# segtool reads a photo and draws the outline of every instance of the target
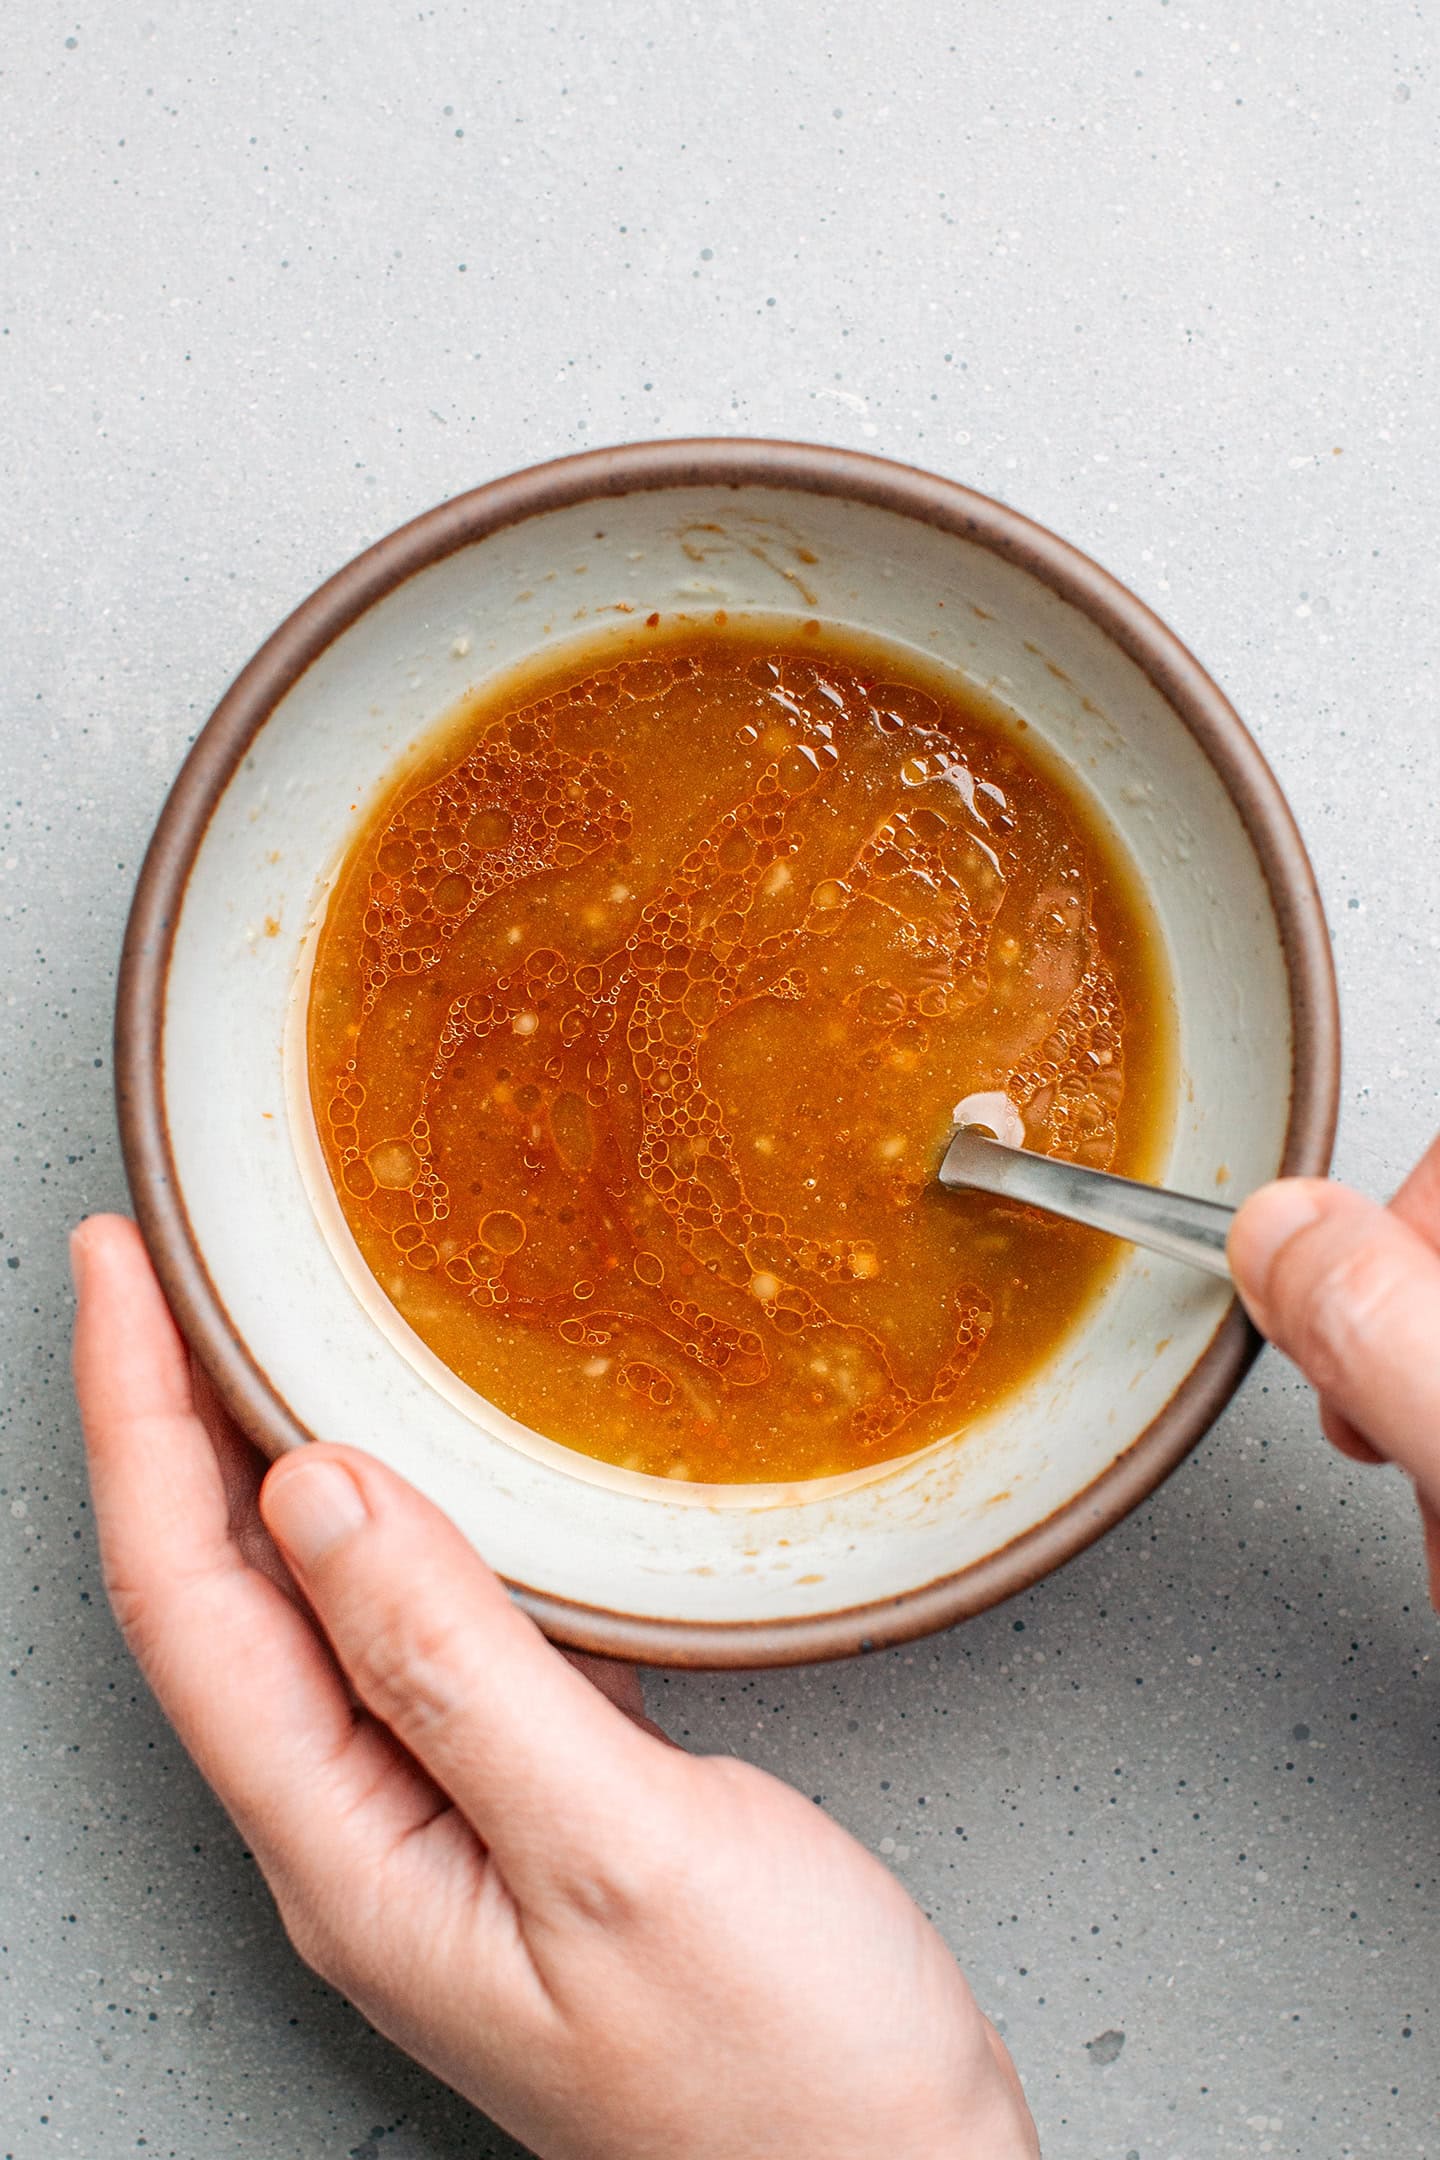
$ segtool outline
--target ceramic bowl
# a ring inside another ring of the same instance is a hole
[[[1167,948],[1177,1003],[1179,1087],[1164,1178],[1178,1188],[1237,1197],[1276,1173],[1325,1171],[1338,1099],[1338,1026],[1328,938],[1309,863],[1276,782],[1234,712],[1194,659],[1144,606],[1083,555],[1006,507],[928,474],[831,448],[732,440],[636,445],[568,459],[495,482],[431,511],[365,553],[306,601],[247,665],[202,732],[166,804],[139,882],[121,970],[116,1054],[124,1148],[138,1217],[175,1313],[234,1415],[271,1454],[319,1436],[359,1444],[397,1467],[447,1509],[553,1637],[588,1650],[675,1664],[766,1665],[854,1653],[948,1624],[1029,1585],[1112,1526],[1179,1462],[1237,1386],[1256,1341],[1223,1285],[1127,1249],[1090,1313],[1029,1385],[963,1438],[855,1480],[704,1492],[600,1469],[519,1429],[449,1383],[367,1285],[328,1197],[294,1055],[296,997],[328,882],[370,800],[411,744],[468,689],[538,653],[658,614],[811,616],[885,635],[968,677],[1039,732],[1122,838],[1148,892]]]

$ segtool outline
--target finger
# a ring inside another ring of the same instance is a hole
[[[632,1719],[643,1720],[645,1714],[642,1688],[639,1673],[635,1667],[579,1652],[563,1651],[566,1661],[604,1696]]]
[[[1347,1418],[1328,1401],[1322,1401],[1320,1407],[1320,1421],[1322,1432],[1338,1452],[1356,1462],[1371,1466],[1381,1463],[1384,1459]]]
[[[214,1451],[226,1500],[230,1536],[246,1563],[274,1582],[292,1602],[300,1603],[299,1592],[259,1515],[258,1492],[269,1463],[230,1418],[204,1368],[191,1356],[190,1373],[195,1409]]]
[[[641,1675],[635,1667],[573,1651],[566,1650],[561,1653],[572,1666],[643,1731],[670,1747],[680,1747],[646,1712]]]
[[[1440,1138],[1435,1140],[1389,1203],[1391,1210],[1433,1245],[1440,1249]],[[1385,1460],[1354,1425],[1328,1402],[1321,1402],[1321,1430],[1340,1453],[1357,1462],[1372,1465]]]
[[[1391,1209],[1431,1244],[1440,1247],[1440,1137],[1436,1138],[1404,1181],[1390,1202]]]
[[[670,1747],[679,1746],[646,1712],[642,1680],[639,1670],[631,1665],[565,1649],[562,1654],[570,1665],[643,1731]]]
[[[247,1565],[231,1534],[230,1500],[215,1451],[195,1409],[189,1362],[133,1224],[102,1216],[81,1225],[72,1242],[78,1298],[74,1359],[106,1586],[129,1644],[179,1735],[271,1874],[337,1864],[433,1815],[439,1803],[435,1790],[369,1722],[358,1725],[340,1676],[314,1626],[272,1582]]]
[[[362,1701],[390,1728],[473,1823],[522,1904],[538,1905],[559,1891],[583,1894],[599,1856],[617,1865],[643,1836],[648,1801],[670,1778],[676,1757],[626,1718],[544,1640],[465,1539],[433,1505],[378,1462],[357,1450],[315,1444],[274,1464],[262,1488],[261,1510]]]
[[[1440,1256],[1399,1217],[1341,1186],[1314,1180],[1285,1180],[1262,1189],[1243,1206],[1230,1233],[1230,1256],[1245,1303],[1268,1336],[1293,1357],[1324,1398],[1384,1456],[1406,1468],[1432,1506],[1440,1500]]]

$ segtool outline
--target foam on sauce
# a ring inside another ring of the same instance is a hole
[[[942,1192],[932,1181],[957,1099],[991,1091],[1015,1107],[1031,1148],[1146,1175],[1171,1114],[1169,998],[1146,905],[1116,848],[1014,721],[903,651],[798,623],[777,631],[681,627],[477,693],[452,716],[359,832],[334,889],[318,945],[309,1004],[309,1070],[320,1143],[362,1257],[410,1326],[461,1379],[528,1427],[592,1456],[653,1474],[708,1481],[770,1481],[831,1474],[891,1458],[957,1432],[1030,1374],[1074,1325],[1114,1263],[1108,1241],[1000,1202]]]

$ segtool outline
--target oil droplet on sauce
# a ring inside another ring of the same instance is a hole
[[[414,1330],[461,1378],[526,1425],[584,1453],[658,1475],[727,1481],[807,1478],[880,1462],[963,1430],[1037,1369],[1079,1319],[1114,1263],[1100,1238],[933,1182],[957,1098],[978,1098],[1031,1148],[1145,1175],[1173,1101],[1168,987],[1148,908],[1124,860],[1033,742],[975,694],[890,647],[812,626],[749,631],[731,624],[644,634],[479,692],[447,719],[358,836],[336,885],[319,942],[308,1017],[310,1083],[327,1164],[360,1253]]]

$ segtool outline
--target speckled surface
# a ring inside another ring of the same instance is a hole
[[[81,10],[37,0],[8,20],[0,56],[3,756],[3,1411],[0,1512],[4,1781],[0,1836],[0,2153],[451,2160],[516,2151],[390,2050],[292,1960],[252,1867],[133,1676],[102,1604],[66,1373],[65,1223],[124,1197],[110,1111],[109,1005],[122,916],[147,832],[181,753],[227,680],[278,618],[361,545],[448,492],[578,444],[714,429],[825,438],[923,462],[1017,503],[1100,557],[1164,613],[1231,690],[1296,804],[1332,915],[1349,1034],[1341,1170],[1379,1192],[1438,1122],[1440,619],[1435,604],[1440,44],[1433,11],[1398,0],[1300,0],[1263,14],[1230,0],[859,6],[475,5]],[[858,1665],[774,1676],[659,1680],[653,1706],[690,1743],[732,1748],[796,1781],[887,1857],[940,1922],[1018,2054],[1051,2160],[1322,2160],[1440,2150],[1437,1646],[1404,1492],[1327,1455],[1294,1375],[1270,1357],[1193,1460],[1142,1513],[1057,1580],[952,1635]]]

